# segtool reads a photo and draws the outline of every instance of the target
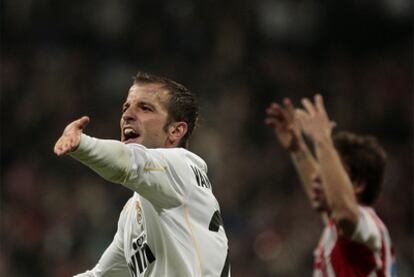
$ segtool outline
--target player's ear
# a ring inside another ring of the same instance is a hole
[[[185,122],[181,121],[179,122],[175,122],[171,123],[168,129],[168,136],[169,142],[173,145],[178,145],[180,141],[186,134],[188,130],[188,124]]]
[[[355,181],[354,182],[354,190],[357,197],[358,199],[360,195],[365,191],[366,187],[366,181],[361,180],[357,180]]]

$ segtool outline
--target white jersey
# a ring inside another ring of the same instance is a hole
[[[228,254],[228,241],[222,223],[219,204],[213,194],[207,174],[207,166],[200,157],[182,148],[156,149],[148,149],[141,145],[136,144],[124,145],[116,141],[98,140],[82,135],[80,150],[74,152],[73,156],[86,164],[107,179],[118,182],[135,191],[121,213],[118,224],[118,228],[113,241],[92,270],[78,276],[130,276],[135,277],[142,276],[155,277],[166,276],[177,277],[196,276],[229,277],[230,273]],[[105,164],[127,157],[129,166],[125,169],[126,162],[120,161],[121,173]],[[108,150],[112,156],[103,157]],[[124,151],[120,156],[118,151]]]

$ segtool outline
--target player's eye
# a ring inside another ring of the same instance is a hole
[[[152,112],[153,111],[152,108],[148,107],[150,106],[142,105],[141,108],[143,111],[148,112]]]

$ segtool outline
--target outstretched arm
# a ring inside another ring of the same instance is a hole
[[[306,134],[310,137],[314,144],[317,158],[320,166],[323,187],[327,200],[329,206],[343,236],[350,237],[355,229],[359,215],[358,205],[351,181],[334,146],[331,136],[332,129],[334,125],[329,119],[324,106],[322,95],[316,95],[313,103],[308,99],[303,99],[302,103],[306,110],[298,110],[298,117],[301,125]]]
[[[317,210],[319,210],[319,203],[315,201],[315,196],[313,184],[313,177],[319,166],[305,142],[301,132],[300,126],[297,120],[295,110],[289,98],[285,98],[283,102],[283,107],[276,103],[272,103],[266,111],[267,115],[265,122],[268,126],[272,128],[279,143],[287,152],[289,152],[294,165],[299,176],[304,189],[313,207]]]
[[[99,140],[83,134],[83,130],[90,121],[89,117],[85,116],[70,123],[64,130],[62,135],[55,144],[54,151],[57,156],[69,155],[85,164],[107,180],[116,183],[124,183],[127,177],[130,169],[131,157],[129,149],[121,142],[113,140]]]
[[[183,190],[172,184],[169,174],[168,163],[165,158],[161,153],[154,150],[152,151],[141,145],[135,144],[131,144],[127,145],[119,141],[93,138],[82,133],[83,129],[90,120],[86,117],[82,117],[67,126],[55,146],[55,153],[59,156],[67,154],[86,165],[105,179],[114,183],[121,184],[130,189],[138,192],[148,200],[155,204],[165,207],[170,207],[180,205],[182,201]]]

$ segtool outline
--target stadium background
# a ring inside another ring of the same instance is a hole
[[[120,186],[106,183],[80,164],[68,158],[57,159],[52,152],[53,145],[67,123],[84,114],[92,118],[86,133],[103,138],[119,138],[118,124],[122,105],[135,72],[141,70],[167,76],[183,83],[199,95],[202,111],[200,125],[195,134],[190,148],[207,161],[215,193],[220,202],[230,243],[233,276],[311,276],[312,250],[316,245],[322,227],[319,218],[311,211],[287,154],[278,147],[270,131],[263,124],[264,110],[271,100],[281,101],[286,95],[298,104],[301,97],[320,92],[325,96],[328,111],[341,129],[377,135],[389,153],[389,162],[382,194],[375,207],[389,228],[398,253],[398,269],[400,276],[414,276],[413,205],[413,41],[412,2],[408,0],[348,1],[285,0],[227,1],[156,0],[152,1],[117,0],[100,1],[14,0],[1,2],[1,221],[0,276],[70,276],[93,266],[113,236],[119,212],[131,192]]]

